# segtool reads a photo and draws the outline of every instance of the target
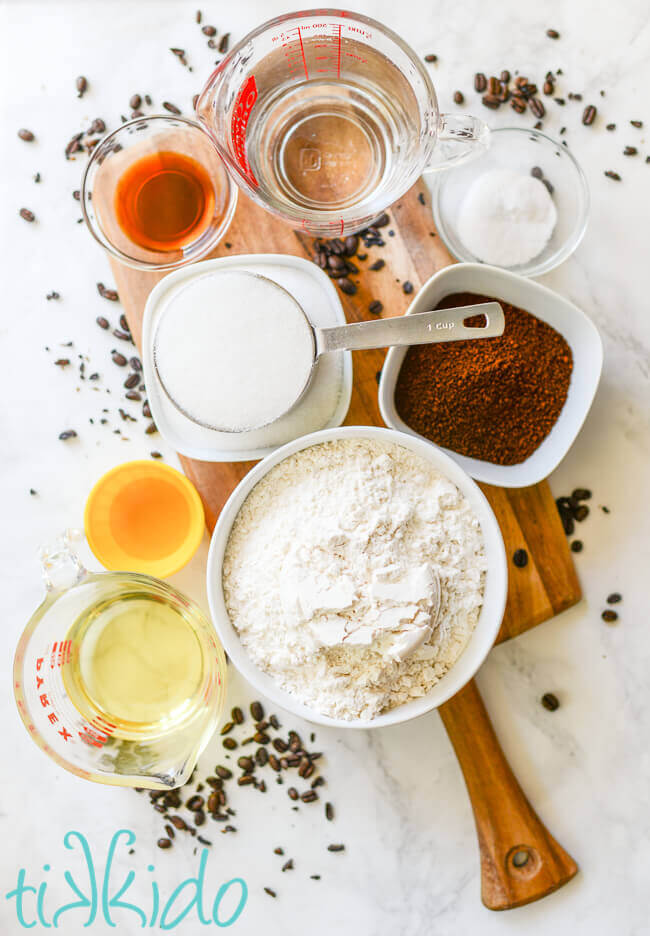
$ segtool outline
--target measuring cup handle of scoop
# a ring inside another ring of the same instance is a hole
[[[500,336],[503,332],[505,324],[503,310],[498,302],[489,302],[449,309],[444,309],[395,317],[369,322],[350,324],[329,328],[315,329],[316,355],[337,350],[360,350],[395,346],[414,345],[461,340],[479,339]],[[468,327],[463,323],[475,314],[485,316],[485,325],[477,327]]]

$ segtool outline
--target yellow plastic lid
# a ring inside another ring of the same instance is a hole
[[[118,465],[102,476],[92,489],[87,499],[84,516],[85,533],[90,547],[98,560],[110,571],[129,571],[164,578],[180,570],[194,555],[203,537],[204,525],[204,510],[199,495],[190,481],[176,469],[161,463],[139,460]]]

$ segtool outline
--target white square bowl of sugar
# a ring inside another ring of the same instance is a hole
[[[240,270],[258,274],[277,283],[292,295],[305,312],[312,325],[323,327],[346,324],[345,314],[335,288],[327,276],[313,263],[302,258],[285,255],[240,255],[203,261],[170,273],[156,285],[148,297],[144,312],[142,342],[143,369],[152,417],[162,436],[180,454],[197,460],[220,462],[254,461],[262,458],[293,439],[310,432],[340,426],[348,411],[352,389],[352,356],[350,351],[335,352],[318,360],[311,383],[304,395],[292,410],[269,425],[248,431],[223,432],[200,425],[175,407],[161,385],[153,360],[153,345],[156,326],[168,305],[188,281],[222,270]]]
[[[476,480],[504,487],[525,487],[544,480],[560,463],[572,445],[590,409],[600,378],[603,358],[602,341],[594,324],[578,307],[551,290],[523,276],[483,264],[460,263],[445,268],[435,274],[423,285],[405,314],[409,315],[434,309],[445,297],[462,292],[473,293],[503,301],[525,310],[552,327],[563,336],[572,350],[573,366],[567,398],[557,420],[549,433],[532,455],[519,464],[503,465],[466,456],[443,446],[439,446]],[[408,347],[389,349],[382,371],[379,387],[379,403],[381,414],[387,426],[420,438],[426,438],[413,429],[400,417],[395,404],[395,390],[400,370]]]

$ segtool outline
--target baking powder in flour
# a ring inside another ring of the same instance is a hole
[[[301,702],[323,714],[344,719],[370,719],[385,710],[425,695],[456,661],[472,633],[481,609],[486,563],[483,538],[478,520],[458,488],[419,456],[400,445],[359,439],[343,439],[311,446],[281,461],[254,487],[235,519],[224,557],[223,585],[227,611],[251,659]]]

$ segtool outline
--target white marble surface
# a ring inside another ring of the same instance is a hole
[[[512,766],[540,816],[580,864],[581,872],[571,884],[543,902],[505,914],[490,913],[480,904],[478,858],[472,817],[458,766],[436,713],[402,728],[355,733],[318,730],[318,743],[326,752],[327,795],[337,806],[336,822],[328,827],[319,806],[292,813],[282,789],[258,798],[239,790],[238,835],[219,836],[208,864],[209,893],[223,880],[240,874],[250,885],[249,903],[234,929],[243,933],[359,933],[365,936],[454,934],[640,934],[648,932],[650,737],[650,649],[644,581],[647,574],[648,405],[650,344],[647,297],[650,122],[650,20],[645,0],[531,4],[405,0],[361,0],[355,5],[402,33],[420,53],[437,52],[433,74],[444,110],[457,87],[466,92],[467,108],[486,116],[470,86],[474,70],[516,69],[540,78],[548,68],[564,70],[563,92],[578,90],[600,107],[596,126],[580,126],[580,104],[549,108],[548,132],[568,126],[566,137],[589,177],[593,203],[589,232],[574,258],[542,280],[583,307],[601,329],[606,349],[603,380],[590,416],[575,445],[550,481],[557,495],[583,484],[593,488],[592,515],[579,531],[586,548],[576,559],[586,599],[571,611],[492,653],[479,676],[480,688]],[[124,427],[128,442],[89,421],[106,404],[114,428],[121,375],[107,358],[113,342],[93,324],[98,313],[115,317],[116,308],[97,296],[95,282],[111,280],[107,260],[85,230],[70,192],[78,187],[83,161],[65,162],[62,151],[71,134],[100,114],[113,128],[135,89],[174,101],[187,110],[212,61],[193,19],[199,0],[146,2],[3,2],[0,6],[3,138],[0,180],[2,215],[1,409],[3,534],[1,547],[4,601],[0,695],[4,744],[0,780],[0,931],[22,933],[6,895],[22,866],[39,881],[50,876],[46,909],[70,899],[61,874],[79,860],[62,846],[63,833],[74,828],[86,833],[101,866],[109,838],[121,826],[137,833],[136,854],[120,863],[137,871],[134,893],[146,905],[150,860],[165,894],[197,866],[189,841],[164,854],[154,847],[159,818],[134,793],[87,784],[56,768],[28,741],[11,696],[10,664],[18,633],[42,596],[35,550],[68,525],[80,525],[86,493],[99,474],[120,461],[145,456],[156,446],[174,463],[162,440],[142,435],[142,423]],[[205,5],[205,19],[237,37],[286,5],[265,0],[220,4]],[[99,393],[53,366],[54,357],[82,352],[102,375]],[[202,601],[202,552],[174,581]],[[101,916],[84,931],[85,914],[71,914],[60,923],[63,933],[112,932]],[[619,626],[606,627],[599,615],[611,590],[623,592]],[[282,875],[272,849],[280,843],[295,860],[296,870]],[[166,49],[173,44],[187,49],[195,72],[189,75]],[[138,933],[138,919],[125,912],[116,915],[119,933]],[[563,705],[552,715],[537,700],[547,690],[556,691]],[[251,699],[247,687],[234,675],[228,703]],[[75,97],[74,77],[86,73],[91,89],[81,101]],[[15,130],[25,124],[38,135],[34,146],[18,141]],[[80,440],[65,445],[56,438],[65,427],[77,428]],[[27,225],[16,214],[23,204],[35,211],[39,224]],[[348,846],[344,855],[326,853],[325,844],[339,840]],[[218,738],[204,756],[208,765],[221,758]],[[623,158],[623,145],[638,145],[640,156]],[[544,36],[550,25],[563,34],[557,43]],[[621,171],[621,184],[602,175],[609,168]],[[494,124],[512,123],[509,111],[495,115]],[[194,917],[177,930],[198,933]],[[264,884],[278,889],[275,902],[262,892]],[[44,300],[52,288],[62,294],[59,303]],[[629,119],[644,119],[646,130],[630,128]],[[619,124],[615,134],[604,131],[609,120]]]

